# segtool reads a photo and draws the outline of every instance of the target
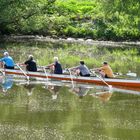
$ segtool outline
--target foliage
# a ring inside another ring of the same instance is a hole
[[[128,0],[125,1],[121,0],[62,0],[4,0],[0,0],[0,34],[34,34],[47,35],[59,37],[60,36],[64,37],[89,38],[107,40],[138,40],[140,35],[140,5],[139,0],[132,0],[134,1]]]

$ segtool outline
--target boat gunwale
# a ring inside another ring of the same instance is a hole
[[[64,80],[71,81],[71,78],[74,80],[72,81],[79,82],[91,83],[103,85],[104,84],[99,78],[95,76],[96,77],[80,77],[73,75],[72,76],[64,74],[59,74],[47,73],[47,76],[43,71],[41,72],[42,71],[36,72],[24,71],[27,75],[27,76],[31,77],[40,78],[47,79],[45,78],[60,80]],[[128,87],[130,86],[140,88],[140,80],[126,79],[110,78],[104,78],[103,80],[107,82],[107,83],[115,86],[119,85],[117,86],[128,86]],[[24,74],[21,70],[13,69],[2,69],[1,67],[0,71],[5,72],[7,74],[20,75],[24,76]]]

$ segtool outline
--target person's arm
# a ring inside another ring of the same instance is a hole
[[[93,70],[96,72],[102,71],[104,68],[102,67],[98,67],[100,68],[94,68]]]
[[[55,63],[51,63],[53,64],[50,64],[44,67],[47,68],[51,68],[55,66]]]
[[[16,63],[20,66],[26,66],[27,65],[27,61],[23,63]]]
[[[70,70],[75,70],[79,69],[79,66],[74,67],[68,69]]]

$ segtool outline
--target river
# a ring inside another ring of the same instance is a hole
[[[127,90],[115,88],[110,91],[107,86],[101,86],[86,84],[74,83],[74,89],[71,82],[62,83],[57,81],[52,81],[49,83],[45,82],[33,81],[28,82],[24,79],[13,79],[13,77],[8,77],[4,80],[0,77],[0,115],[0,139],[3,140],[71,140],[140,140],[140,91]],[[40,66],[52,62],[52,57],[58,55],[65,67],[67,67],[76,64],[83,55],[86,60],[94,58],[96,56],[95,60],[100,57],[98,65],[105,59],[110,60],[112,67],[116,73],[119,65],[120,67],[119,76],[125,75],[125,78],[139,79],[139,49],[131,47],[123,48],[119,49],[115,47],[105,49],[101,47],[81,46],[68,46],[65,44],[58,45],[46,44],[41,45],[36,43],[32,45],[25,43],[16,44],[16,43],[11,44],[5,43],[7,44],[1,44],[0,52],[2,58],[2,54],[5,50],[9,52],[11,56],[15,59],[16,63],[24,61],[29,54],[33,54]],[[136,74],[136,77],[131,76],[127,77],[126,72],[128,72],[128,67],[131,72]],[[86,47],[89,55],[88,56],[83,52]],[[89,66],[93,64],[87,61]],[[93,55],[90,50],[94,50]],[[69,64],[67,60],[64,59],[69,58]],[[117,57],[113,57],[115,53]],[[121,63],[117,61],[121,59]],[[81,53],[77,54],[78,50]],[[102,50],[101,54],[98,53]],[[77,55],[77,58],[73,56]],[[127,62],[127,65],[123,64]],[[94,60],[94,65],[96,61]],[[102,53],[103,59],[101,56]]]

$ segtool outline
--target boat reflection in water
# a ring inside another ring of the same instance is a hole
[[[75,87],[69,90],[76,95],[81,99],[85,96],[86,96],[90,89],[91,88],[85,88],[87,87],[81,85],[76,87]]]
[[[61,88],[61,86],[53,85],[48,85],[48,89],[52,95],[52,99],[55,100],[58,98],[58,95]]]
[[[111,91],[102,91],[100,92],[89,94],[90,95],[93,97],[94,97],[102,101],[103,102],[107,102],[111,99],[112,95],[113,92]]]
[[[26,83],[24,86],[25,89],[27,89],[27,95],[30,96],[33,94],[33,89],[34,91],[35,85],[34,84]]]
[[[101,100],[102,102],[106,102],[110,100],[111,97],[113,92],[111,91],[113,90],[107,90],[107,88],[103,89],[100,89],[100,92],[99,90],[98,92],[99,89],[96,89],[96,87],[91,87],[93,88],[86,86],[88,87],[84,86],[80,85],[80,86],[70,89],[70,91],[76,95],[77,95],[81,100],[84,96],[89,95],[96,98]]]
[[[27,93],[27,103],[26,101],[27,105],[28,111],[32,112],[36,112],[36,111],[40,110],[38,99],[36,97],[34,93],[35,93],[36,84],[28,81],[27,83],[23,83],[21,85],[23,84],[23,87],[26,89]]]
[[[4,77],[2,74],[0,77],[0,83],[2,90],[3,93],[5,93],[10,89],[12,88],[13,84],[13,76],[8,76]]]
[[[109,101],[112,95],[112,93],[117,92],[119,92],[129,94],[135,94],[140,95],[140,91],[134,90],[125,89],[113,87],[112,87],[110,91],[108,86],[102,86],[90,84],[87,84],[75,83],[74,88],[71,84],[71,82],[66,82],[54,81],[50,81],[46,83],[46,81],[37,81],[39,80],[33,81],[27,81],[24,79],[15,79],[11,76],[6,76],[0,75],[0,85],[3,93],[7,92],[8,90],[12,88],[14,82],[18,86],[24,85],[24,86],[27,90],[27,95],[30,96],[35,92],[34,90],[36,87],[36,85],[43,85],[43,88],[47,89],[51,94],[53,100],[56,100],[60,91],[60,89],[64,87],[68,87],[70,92],[74,94],[80,98],[81,100],[84,96],[89,95],[99,99],[104,102],[105,102]]]

